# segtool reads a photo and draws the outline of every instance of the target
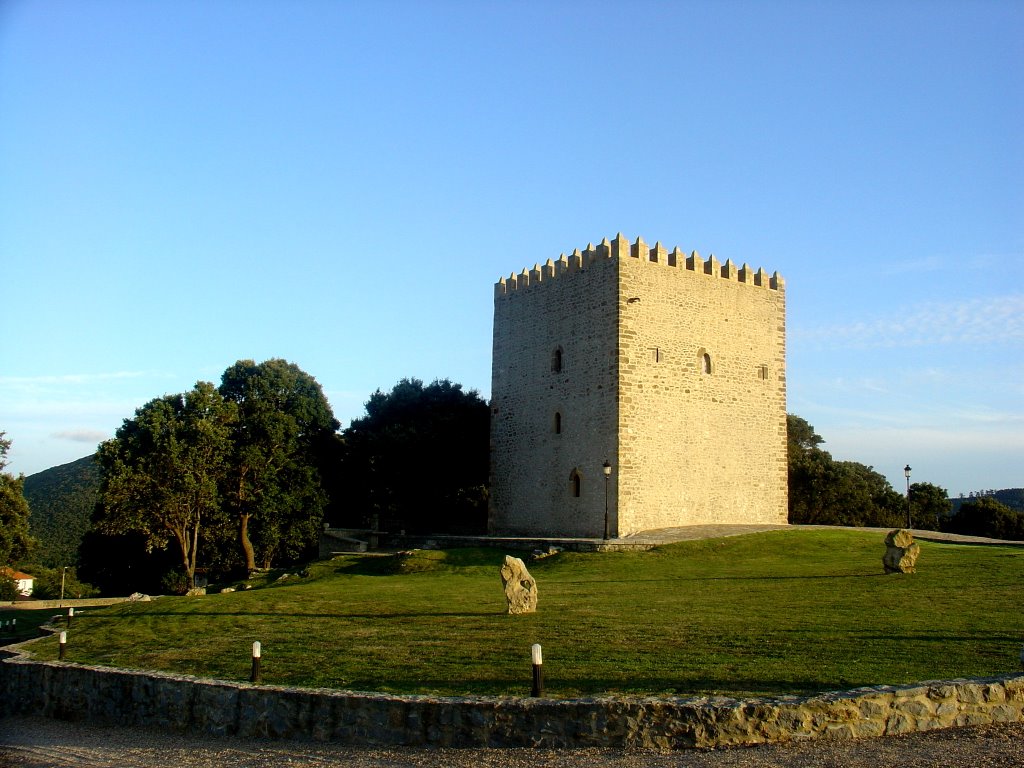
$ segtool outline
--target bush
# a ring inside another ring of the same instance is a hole
[[[165,574],[161,581],[161,586],[166,593],[176,595],[186,595],[190,589],[188,576],[182,571],[176,570]]]
[[[0,576],[0,601],[7,602],[16,600],[18,596],[15,580]]]
[[[61,599],[62,569],[55,569],[36,564],[29,564],[22,567],[24,571],[34,577],[34,583],[32,597],[41,600]],[[69,566],[63,574],[63,597],[73,599],[92,597],[98,595],[98,590],[92,585],[79,580],[75,568]]]

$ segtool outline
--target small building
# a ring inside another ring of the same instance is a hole
[[[31,597],[34,587],[34,576],[17,571],[5,566],[0,568],[0,576],[14,581],[17,594],[21,597]]]

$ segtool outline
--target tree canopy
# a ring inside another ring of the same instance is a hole
[[[929,483],[916,482],[911,484],[909,490],[913,525],[918,528],[936,529],[945,524],[951,514],[952,505],[948,497],[948,491],[942,487]]]
[[[319,384],[315,379],[293,364],[280,359],[272,359],[259,364],[246,360],[239,361],[225,371],[219,391],[227,401],[236,405],[236,417],[231,432],[232,451],[225,494],[228,506],[238,522],[239,540],[247,569],[254,570],[257,558],[264,568],[280,555],[290,559],[297,557],[314,541],[320,528],[327,499],[321,480],[321,473],[336,440],[337,422]]]
[[[963,503],[954,517],[950,518],[944,527],[955,533],[1011,540],[1024,540],[1024,514],[1013,509],[990,497],[977,497],[972,501]]]
[[[0,431],[0,565],[13,563],[27,556],[33,547],[34,541],[30,534],[29,525],[30,509],[23,492],[24,479],[3,471],[7,465],[7,454],[12,442],[4,437],[6,433]]]
[[[344,446],[340,483],[344,486],[346,506],[336,513],[336,520],[351,527],[367,527],[376,524],[387,530],[414,532],[483,533],[486,529],[486,509],[489,466],[489,407],[476,391],[463,391],[462,386],[444,378],[425,386],[420,379],[403,378],[387,393],[377,390],[366,403],[366,416],[355,420],[343,434]]]
[[[101,444],[98,454],[102,475],[101,494],[102,514],[96,519],[100,531],[110,534],[142,533],[148,549],[163,548],[171,539],[180,553],[182,569],[189,586],[194,586],[200,538],[206,526],[212,527],[223,522],[220,488],[224,478],[230,449],[229,438],[235,411],[209,382],[198,382],[191,392],[154,399],[137,410],[134,418],[125,420],[113,439]]]
[[[141,584],[161,580],[167,589],[179,587],[161,564],[168,546],[176,552],[184,589],[193,586],[199,566],[224,573],[244,567],[248,574],[258,564],[268,569],[275,560],[298,560],[316,546],[327,498],[320,475],[332,458],[336,459],[338,424],[317,381],[296,366],[281,359],[258,363],[243,359],[225,370],[220,387],[201,381],[189,392],[154,399],[136,411],[134,418],[126,419],[114,438],[100,446],[97,457],[101,472],[100,494],[91,530],[79,550],[83,574],[108,590],[119,578],[105,563],[115,546],[133,550],[143,546],[150,557],[141,558],[125,552],[121,559]]]
[[[794,523],[836,525],[893,527],[905,524],[905,502],[899,493],[893,490],[887,479],[871,467],[855,462],[834,460],[830,454],[819,447],[824,441],[807,421],[790,413],[787,420],[788,428],[789,522]]]

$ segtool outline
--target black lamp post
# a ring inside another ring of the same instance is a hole
[[[908,463],[903,470],[906,478],[907,488],[907,528],[909,531],[912,527],[910,491],[910,486],[911,468]]]
[[[609,532],[609,482],[612,470],[612,465],[606,460],[602,466],[605,483],[605,499],[604,522],[604,534],[603,538],[607,541],[610,537]]]

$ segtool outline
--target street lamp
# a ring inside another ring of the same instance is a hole
[[[610,539],[609,532],[609,482],[612,470],[612,466],[607,459],[602,466],[605,483],[605,500],[604,523],[604,540]]]
[[[903,470],[906,478],[907,490],[907,528],[909,531],[912,527],[910,491],[910,486],[911,468],[908,463]]]
[[[65,565],[62,569],[61,587],[59,607],[62,607],[63,603],[65,588],[65,578],[67,567]]]

